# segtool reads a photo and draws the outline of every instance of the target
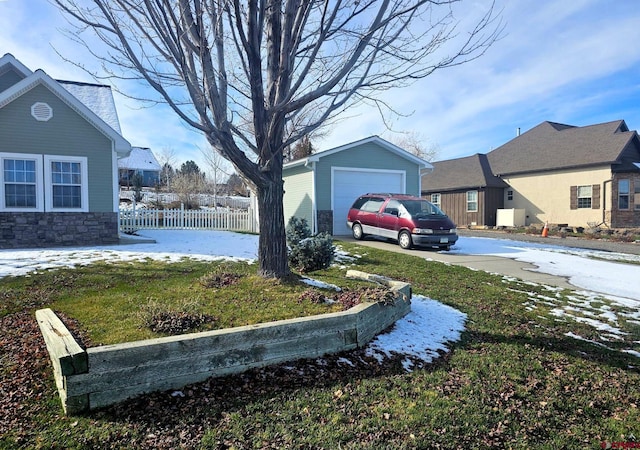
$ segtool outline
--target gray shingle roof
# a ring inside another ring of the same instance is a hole
[[[616,163],[620,158],[624,150],[636,136],[636,131],[629,131],[623,119],[611,122],[587,126],[579,127],[549,122],[544,122],[492,151],[487,156],[492,170],[495,175],[502,175],[580,167]]]
[[[505,182],[492,174],[485,154],[476,154],[472,156],[442,161],[432,163],[434,167],[432,172],[423,176],[422,181],[422,191],[443,191],[467,188],[492,187],[508,187]]]
[[[579,127],[546,121],[510,141],[487,154],[481,154],[433,163],[434,171],[422,177],[423,190],[428,192],[453,190],[477,187],[508,187],[499,176],[603,165],[610,165],[614,171],[625,170],[636,170],[634,164],[640,162],[640,142],[636,131],[630,131],[623,119],[584,127]]]

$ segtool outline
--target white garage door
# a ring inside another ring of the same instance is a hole
[[[351,234],[351,230],[346,226],[346,219],[349,209],[355,200],[362,194],[371,192],[390,193],[406,193],[405,189],[406,179],[404,171],[388,171],[346,168],[332,168],[332,192],[333,228],[333,235],[346,235]]]

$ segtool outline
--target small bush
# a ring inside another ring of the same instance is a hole
[[[307,300],[315,304],[322,304],[327,302],[327,298],[320,292],[316,290],[312,289],[306,289],[299,297],[300,302]]]
[[[286,239],[289,246],[295,245],[296,244],[303,240],[311,237],[311,232],[307,222],[304,218],[291,217],[287,225],[286,232]]]
[[[219,268],[219,269],[204,275],[200,277],[199,281],[201,285],[207,288],[220,288],[226,286],[232,285],[238,282],[243,275],[230,271],[226,270],[223,268]]]
[[[142,307],[138,314],[143,326],[154,332],[175,335],[192,331],[204,324],[215,322],[215,317],[198,312],[199,303],[192,301],[184,301],[175,309],[164,305],[151,297]]]
[[[368,287],[354,290],[344,290],[335,297],[335,300],[343,305],[343,309],[347,310],[363,302],[380,302],[386,305],[391,305],[395,303],[396,296],[390,289],[382,287]]]
[[[289,221],[286,232],[287,239],[287,243],[289,247],[289,262],[290,266],[299,271],[305,273],[326,268],[330,266],[334,256],[334,249],[331,236],[326,233],[321,233],[312,237],[307,223],[305,219],[299,219],[293,216]]]
[[[182,334],[193,330],[206,323],[211,323],[215,321],[215,318],[209,315],[170,311],[164,311],[153,315],[147,325],[150,330],[157,333],[164,333],[172,335]]]

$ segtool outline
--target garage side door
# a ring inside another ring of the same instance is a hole
[[[406,193],[406,176],[404,171],[391,171],[343,168],[334,168],[332,170],[332,192],[333,228],[333,235],[349,235],[351,231],[346,224],[346,217],[349,209],[356,198],[365,193],[371,192],[398,193]]]

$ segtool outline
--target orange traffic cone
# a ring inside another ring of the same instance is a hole
[[[546,221],[542,230],[542,237],[548,237],[548,224]]]

